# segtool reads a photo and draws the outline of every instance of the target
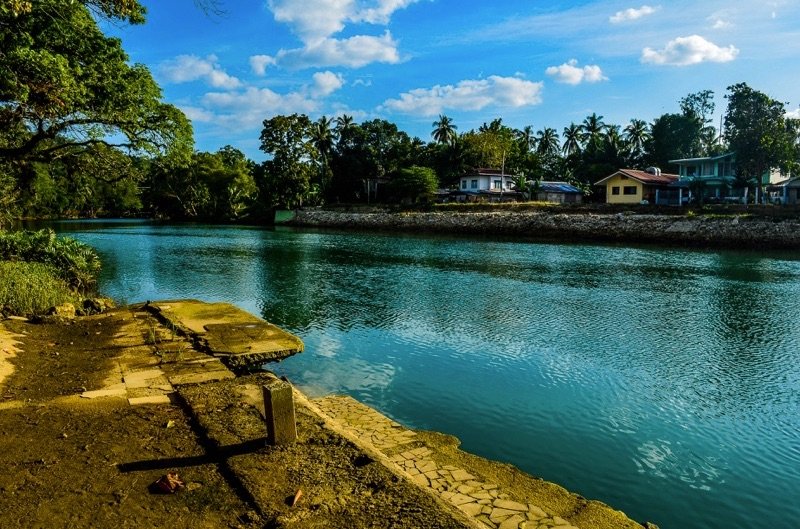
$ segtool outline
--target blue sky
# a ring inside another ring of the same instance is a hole
[[[788,104],[787,109],[800,118],[800,3],[796,0],[754,1],[726,0],[672,1],[668,2],[493,0],[218,0],[224,15],[207,15],[189,0],[145,1],[149,18],[144,26],[106,26],[107,32],[120,37],[132,61],[146,64],[162,87],[166,100],[182,109],[193,121],[197,149],[213,151],[229,143],[257,161],[265,157],[258,149],[262,121],[278,114],[304,113],[313,118],[351,114],[357,122],[380,117],[396,123],[400,129],[427,142],[438,114],[450,115],[461,133],[500,116],[508,126],[562,129],[596,111],[606,123],[627,124],[633,117],[650,121],[666,112],[678,112],[678,98],[708,88],[716,93],[717,117],[724,111],[726,86],[742,81]]]

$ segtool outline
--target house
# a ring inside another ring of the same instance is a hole
[[[679,175],[663,173],[657,168],[651,167],[644,171],[631,169],[621,169],[609,176],[598,181],[593,185],[606,187],[606,202],[612,204],[637,204],[645,202],[650,203],[656,203],[657,199],[662,192],[668,192],[674,190],[670,186],[679,180]]]
[[[794,177],[775,182],[766,187],[766,192],[770,202],[778,204],[789,205],[796,205],[800,204],[800,177]]]
[[[507,174],[500,170],[481,168],[462,176],[459,183],[458,191],[451,193],[460,201],[482,200],[495,201],[518,200],[523,195],[515,190],[515,182],[516,176]]]
[[[670,160],[669,163],[677,165],[680,178],[680,186],[687,190],[693,187],[692,193],[698,192],[698,186],[702,191],[704,200],[738,202],[745,201],[748,193],[746,186],[737,185],[737,173],[736,154],[732,152],[716,156]],[[778,169],[772,169],[762,174],[755,191],[758,196],[761,186],[773,185],[787,178]],[[760,201],[757,195],[756,202]]]
[[[582,203],[583,192],[579,189],[565,182],[541,181],[538,185],[538,189],[535,188],[536,200],[540,201],[558,203]]]

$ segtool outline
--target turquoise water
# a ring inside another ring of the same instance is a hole
[[[306,342],[306,352],[271,367],[315,395],[346,392],[410,426],[447,432],[460,437],[466,450],[512,464],[590,498],[599,499],[641,521],[650,520],[665,528],[794,527],[800,519],[800,328],[797,317],[800,294],[800,262],[797,255],[551,244],[480,239],[348,233],[120,221],[55,223],[55,227],[99,248],[105,265],[100,288],[124,302],[186,297],[230,301],[298,334]]]

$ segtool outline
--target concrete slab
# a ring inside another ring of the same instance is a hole
[[[190,299],[185,300],[172,300],[152,303],[149,307],[157,312],[175,327],[189,333],[201,335],[206,333],[205,326],[209,324],[264,322],[261,319],[228,303],[211,303]]]
[[[169,378],[170,383],[175,386],[189,384],[195,384],[234,378],[236,377],[230,370],[224,369],[226,370],[182,374],[171,376]]]
[[[232,357],[238,357],[242,359],[241,363],[256,363],[281,360],[302,351],[304,346],[299,338],[265,321],[255,322],[220,324],[207,324],[204,338],[209,348],[216,357],[229,357],[226,361],[230,363],[239,364]]]
[[[272,361],[277,361],[303,351],[303,342],[297,337],[239,308],[227,303],[208,303],[196,300],[173,300],[153,303],[147,306],[148,310],[154,312],[175,328],[186,334],[194,337],[206,346],[214,356],[223,358],[225,363],[232,367],[240,367]]]
[[[158,405],[171,404],[171,398],[167,395],[153,395],[151,396],[129,398],[128,401],[131,406],[142,405]]]
[[[122,388],[117,388],[107,389],[88,391],[81,393],[81,398],[90,399],[112,397],[127,397],[127,392],[124,387]]]

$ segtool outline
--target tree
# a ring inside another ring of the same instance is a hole
[[[571,122],[569,126],[564,128],[563,132],[564,142],[562,145],[562,151],[567,156],[571,156],[580,153],[585,138],[581,126]]]
[[[315,159],[319,165],[318,177],[316,183],[321,191],[324,192],[328,185],[331,171],[329,162],[334,141],[334,135],[331,127],[333,120],[322,115],[317,122],[312,123],[310,130],[310,140],[316,151]]]
[[[706,90],[695,93],[689,94],[680,100],[679,104],[682,112],[685,116],[697,119],[700,125],[700,139],[702,150],[699,154],[710,155],[717,137],[716,130],[712,123],[712,117],[715,109],[714,98],[714,92],[710,90]]]
[[[107,16],[133,22],[143,22],[143,8],[133,0],[96,0],[83,3],[39,0],[23,8],[0,9],[0,131],[0,159],[19,161],[46,160],[99,144],[123,148],[135,153],[162,154],[168,152],[188,157],[192,148],[191,124],[176,107],[161,102],[161,91],[144,65],[130,65],[119,40],[103,36],[87,6]]]
[[[526,125],[522,130],[518,131],[516,135],[521,147],[524,152],[530,152],[535,148],[536,144],[536,138],[535,134],[531,125]]]
[[[604,116],[599,116],[595,113],[590,114],[592,115],[586,117],[580,127],[586,145],[585,148],[592,154],[596,153],[602,148],[603,135],[606,125],[602,120]]]
[[[454,124],[452,119],[440,113],[438,120],[433,122],[432,126],[433,126],[432,136],[437,143],[444,144],[451,144],[455,142],[457,138],[457,126]]]
[[[761,92],[753,89],[743,82],[728,87],[727,101],[728,105],[724,118],[726,137],[731,150],[736,153],[737,172],[741,173],[748,179],[755,179],[759,188],[762,184],[761,178],[763,174],[773,168],[779,168],[787,172],[797,168],[796,136],[793,125],[785,118],[785,105]]]
[[[402,200],[414,203],[421,197],[429,198],[434,195],[438,187],[438,180],[434,171],[428,167],[412,166],[411,167],[400,170],[397,176],[392,180],[391,189],[394,195]]]
[[[557,131],[552,128],[546,127],[545,129],[538,131],[536,135],[537,139],[537,145],[536,152],[541,156],[553,157],[557,155],[560,149],[559,139]]]
[[[681,114],[665,114],[655,119],[651,127],[651,135],[646,144],[648,153],[645,159],[647,164],[666,169],[670,167],[669,160],[694,157],[698,155],[701,144],[701,129],[699,121],[694,117]]]
[[[260,136],[261,150],[272,157],[263,163],[262,177],[258,183],[261,195],[267,206],[291,208],[303,205],[312,190],[310,181],[313,170],[311,164],[314,154],[314,148],[309,140],[311,121],[306,115],[294,114],[290,116],[276,116],[263,122],[264,127]]]
[[[629,124],[625,127],[623,136],[627,152],[629,157],[630,165],[637,166],[641,164],[645,151],[646,145],[650,138],[649,126],[644,120],[636,119],[632,119]]]

